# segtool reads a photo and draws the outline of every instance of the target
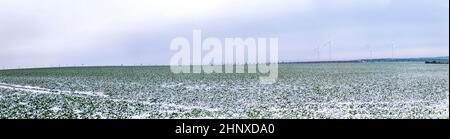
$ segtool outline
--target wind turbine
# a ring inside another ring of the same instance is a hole
[[[396,46],[395,47],[395,43],[393,40],[391,48],[391,59],[394,59],[394,49]]]
[[[317,52],[317,60],[320,61],[320,46],[321,48],[320,44],[316,46],[318,47],[316,48]]]
[[[332,48],[334,44],[332,40],[330,40],[329,43],[329,59],[331,62],[332,58]]]
[[[328,41],[326,43],[326,47],[328,44],[329,54],[329,61],[332,61],[332,48],[334,44],[333,38],[331,37],[330,33],[326,34],[328,35]]]
[[[327,40],[323,46],[326,47],[328,47],[329,51],[329,59],[331,62],[332,58],[332,48],[334,44],[332,40],[328,40],[328,42]]]
[[[368,58],[373,59],[373,50],[371,45],[367,44],[366,47],[368,48],[370,56],[370,57]]]
[[[332,58],[332,48],[334,44],[334,43],[329,34],[327,34],[328,38],[328,40],[324,41],[326,42],[322,44],[317,47],[317,59],[321,60],[320,59],[320,51],[321,47],[326,47],[324,48],[328,47],[329,51],[329,59],[331,62]]]

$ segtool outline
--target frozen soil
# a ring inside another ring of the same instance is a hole
[[[164,119],[169,118],[297,118],[305,119],[332,118],[342,119],[347,118],[384,118],[449,118],[449,65],[429,65],[421,63],[406,62],[404,63],[357,63],[335,64],[294,64],[280,65],[278,82],[271,85],[263,85],[258,81],[260,75],[252,74],[173,74],[168,67],[100,67],[0,70],[0,118],[14,119],[21,118],[58,119],[75,118],[79,119],[116,118],[135,118],[139,119],[152,118]]]

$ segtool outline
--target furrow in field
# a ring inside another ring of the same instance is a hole
[[[189,106],[176,104],[168,103],[161,103],[142,101],[128,99],[112,98],[102,92],[98,92],[76,91],[66,91],[51,89],[33,86],[29,86],[19,85],[14,84],[0,83],[0,88],[13,90],[17,90],[21,91],[34,93],[38,94],[42,94],[63,95],[69,95],[77,97],[98,97],[104,99],[110,100],[116,102],[137,103],[139,103],[147,105],[159,105],[164,108],[169,109],[180,109],[184,110],[201,109],[207,111],[219,111],[219,109],[213,108],[209,108],[197,106]]]
[[[102,92],[96,92],[78,91],[69,91],[59,90],[44,88],[33,86],[27,86],[12,84],[0,83],[0,88],[15,90],[17,90],[34,93],[43,94],[57,94],[55,95],[62,94],[71,94],[88,96],[103,97],[110,97]]]

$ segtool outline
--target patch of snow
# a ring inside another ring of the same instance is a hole
[[[106,97],[110,97],[102,92],[92,92],[80,91],[76,91],[73,93],[77,94],[86,95],[93,96]]]
[[[75,114],[79,114],[84,112],[81,110],[76,109],[74,110],[73,110]]]
[[[163,103],[162,105],[166,107],[173,107],[181,109],[185,109],[190,110],[195,109],[199,109],[207,111],[219,111],[219,109],[215,108],[209,108],[197,106],[188,106],[175,104],[171,104]]]
[[[24,102],[20,102],[17,104],[22,105],[28,105],[28,103]]]
[[[55,106],[49,109],[55,112],[60,111],[62,109],[57,106]]]
[[[131,119],[147,119],[145,118],[152,116],[149,114],[143,114],[139,115],[131,116]]]

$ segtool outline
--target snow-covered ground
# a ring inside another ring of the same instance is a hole
[[[0,71],[0,118],[126,118],[134,119],[151,118],[340,118],[449,118],[449,65],[428,65],[421,63],[348,63],[346,64],[314,64],[280,65],[280,76],[278,82],[272,85],[265,85],[259,84],[258,75],[250,74],[172,74],[168,67],[113,67],[10,70]]]

